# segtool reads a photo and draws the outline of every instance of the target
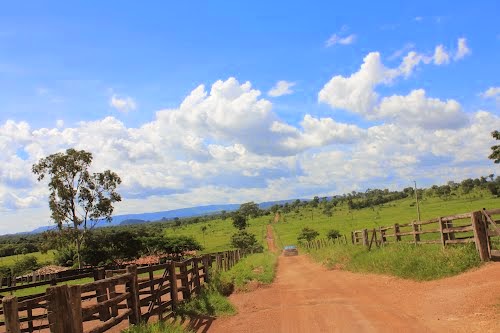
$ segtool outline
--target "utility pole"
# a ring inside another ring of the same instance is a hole
[[[417,217],[419,223],[420,221],[420,210],[419,206],[418,195],[416,181],[414,181],[415,187],[415,196],[417,211]]]

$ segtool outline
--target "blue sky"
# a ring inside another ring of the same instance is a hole
[[[200,204],[266,200],[339,193],[371,187],[404,187],[415,178],[425,184],[498,172],[498,168],[485,158],[492,143],[489,132],[499,128],[500,81],[500,30],[497,20],[500,7],[497,1],[458,2],[446,1],[422,1],[415,3],[357,1],[345,2],[221,2],[170,2],[126,3],[122,1],[72,3],[56,1],[2,4],[0,19],[0,145],[4,151],[0,176],[0,209],[5,217],[5,229],[12,217],[24,223],[16,225],[16,232],[48,223],[45,184],[38,184],[30,174],[29,166],[43,156],[72,146],[93,151],[97,168],[113,168],[124,177],[124,202],[116,210],[123,213],[177,208]],[[282,80],[281,89],[268,93]],[[192,105],[184,99],[194,95]]]

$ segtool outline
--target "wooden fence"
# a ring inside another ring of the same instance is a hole
[[[496,249],[498,242],[494,237],[500,237],[500,231],[499,220],[495,220],[495,215],[500,215],[500,209],[484,210],[474,212],[441,217],[419,222],[415,221],[405,224],[399,224],[371,229],[358,230],[351,232],[351,243],[357,245],[363,245],[371,249],[373,245],[380,246],[390,243],[403,242],[418,244],[440,244],[444,247],[453,244],[475,243],[477,249],[479,253],[481,260],[485,261],[500,255],[500,248]]]
[[[164,264],[141,267],[134,265],[128,266],[124,269],[108,270],[100,269],[96,276],[97,280],[87,284],[72,286],[65,285],[49,287],[44,294],[28,300],[9,295],[3,298],[3,308],[4,322],[0,324],[0,332],[19,333],[23,332],[80,333],[99,333],[111,330],[118,331],[138,322],[146,322],[153,316],[157,316],[161,320],[171,318],[178,304],[199,294],[203,285],[210,280],[210,268],[217,270],[228,270],[241,259],[242,254],[238,249],[196,257],[181,261],[170,261]]]
[[[54,273],[41,274],[35,272],[21,276],[15,277],[10,276],[4,277],[0,279],[0,294],[4,292],[6,288],[13,287],[18,287],[23,286],[27,284],[41,282],[45,281],[48,284],[52,283],[54,280],[70,278],[71,277],[77,277],[81,275],[87,274],[91,275],[95,268],[91,267],[86,268],[78,269],[70,269]]]

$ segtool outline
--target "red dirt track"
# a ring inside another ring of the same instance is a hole
[[[430,282],[416,282],[385,276],[370,274],[358,274],[344,271],[330,270],[312,261],[306,256],[279,257],[276,281],[268,287],[264,287],[252,292],[235,294],[229,297],[240,313],[233,317],[216,319],[207,332],[223,333],[250,332],[288,333],[293,332],[466,332],[500,332],[500,263],[489,263],[478,269],[458,276]]]

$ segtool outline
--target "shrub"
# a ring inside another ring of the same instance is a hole
[[[302,229],[302,230],[298,237],[298,241],[304,241],[308,242],[311,241],[316,238],[319,234],[316,230],[306,227]]]
[[[332,240],[341,237],[341,233],[338,230],[332,229],[327,232],[327,238]]]
[[[54,260],[56,264],[61,266],[70,267],[74,265],[77,261],[77,252],[75,248],[71,246],[61,248],[56,252],[55,253]]]
[[[231,315],[236,313],[236,310],[233,305],[229,302],[227,298],[222,295],[216,290],[208,288],[209,289],[202,289],[201,293],[187,302],[180,304],[175,313],[181,316],[216,316]]]
[[[233,220],[233,226],[238,229],[241,230],[245,229],[247,226],[247,220],[246,216],[245,216],[240,213],[235,213],[232,218]]]
[[[32,272],[33,271],[39,269],[41,266],[38,262],[37,258],[34,256],[24,256],[15,263],[12,267],[12,272],[14,276],[17,276]]]
[[[260,244],[258,242],[255,235],[250,233],[246,231],[240,231],[232,235],[231,240],[231,245],[237,248],[254,253],[263,251],[263,246]]]
[[[209,274],[211,279],[210,281],[209,288],[213,289],[220,293],[221,294],[226,297],[230,295],[234,292],[235,286],[234,287],[234,282],[232,281],[228,278],[222,278],[222,277],[221,273],[217,271],[211,270]]]
[[[143,248],[142,242],[137,235],[129,231],[114,231],[112,232],[95,232],[88,235],[85,241],[84,247],[81,252],[82,257],[82,261],[89,265],[96,266],[105,264],[118,263],[124,260],[130,260],[138,258]]]

